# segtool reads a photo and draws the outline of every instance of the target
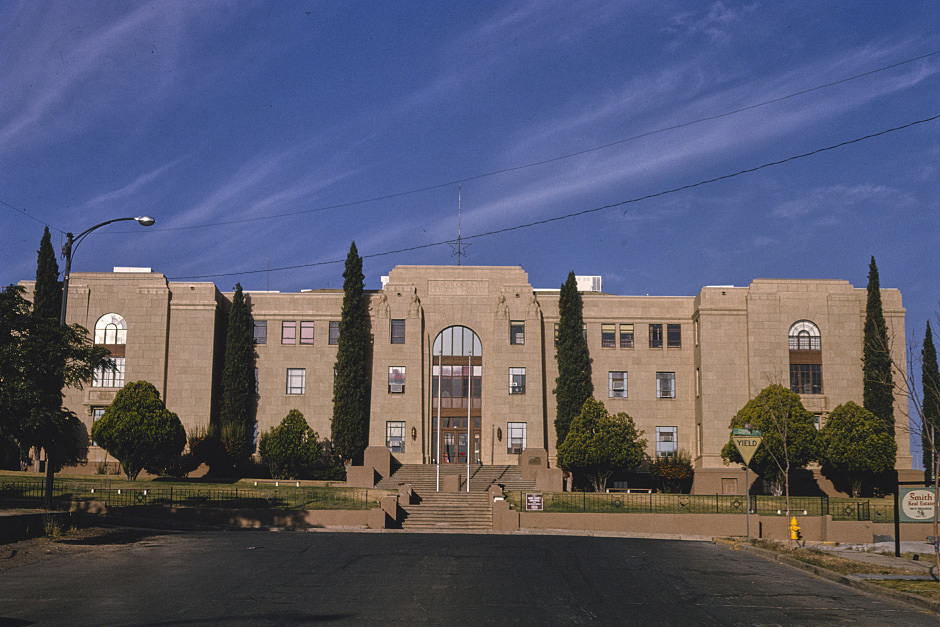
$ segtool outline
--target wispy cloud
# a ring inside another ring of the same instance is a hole
[[[673,17],[673,30],[686,37],[705,36],[713,43],[720,44],[728,43],[732,37],[731,31],[743,23],[747,16],[757,8],[757,4],[738,6],[733,8],[726,6],[724,2],[717,1],[703,11],[687,12],[679,14]]]
[[[904,210],[918,205],[918,201],[909,193],[888,186],[872,184],[850,186],[838,185],[814,188],[804,195],[782,203],[773,208],[772,215],[776,217],[791,220],[809,219],[813,221],[824,221],[828,224],[836,224],[846,217],[875,208],[891,211]]]

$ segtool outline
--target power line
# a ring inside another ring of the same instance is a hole
[[[835,144],[730,173],[634,198],[592,208],[463,237],[463,240],[481,238],[537,226],[598,212],[703,186],[816,155],[940,119],[940,114],[932,116]],[[176,277],[167,277],[174,280],[185,280],[244,275],[315,267],[326,265],[344,263],[345,259],[332,260],[257,270]],[[362,258],[374,258],[445,245],[454,245],[456,240],[444,240],[431,243],[412,246],[372,254],[362,255]]]
[[[1,204],[16,211],[22,215],[31,219],[60,233],[64,234],[66,232],[30,214],[24,209],[17,207],[14,205],[0,199],[0,204]]]
[[[348,202],[277,214],[187,226],[150,229],[150,232],[188,230],[246,223],[282,218],[350,207],[387,200],[453,186],[463,182],[473,181],[562,161],[655,135],[734,115],[787,100],[905,65],[940,54],[940,49],[906,60],[782,96],[766,100],[729,111],[659,128],[604,144],[537,161],[486,172],[432,185]]]

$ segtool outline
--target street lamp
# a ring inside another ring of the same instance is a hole
[[[97,229],[116,222],[133,220],[144,226],[152,226],[156,220],[150,216],[118,218],[106,221],[93,226],[85,230],[76,237],[70,232],[65,235],[67,239],[62,250],[62,254],[65,259],[59,326],[62,327],[66,325],[66,318],[70,271],[72,258],[75,251],[84,238]],[[47,450],[45,488],[45,510],[52,510],[52,496],[54,475],[52,461]]]
[[[65,259],[65,266],[63,276],[63,288],[60,313],[60,326],[65,326],[66,322],[66,317],[69,281],[72,257],[79,244],[92,232],[104,226],[121,221],[135,221],[144,226],[151,226],[156,222],[152,216],[146,216],[117,218],[100,223],[85,230],[76,237],[70,232],[66,234],[67,242],[63,245],[62,254]]]

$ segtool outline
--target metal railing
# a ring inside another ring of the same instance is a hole
[[[701,495],[650,493],[635,493],[543,492],[543,513],[626,513],[681,514],[743,514],[748,507],[751,512],[762,516],[787,515],[786,497],[765,495]],[[790,496],[790,515],[815,516],[831,515],[834,520],[851,521],[894,522],[893,503],[891,499],[856,499],[821,496]],[[507,500],[521,510],[525,492],[512,492],[507,494]]]
[[[84,501],[100,501],[111,507],[125,507],[141,505],[172,507],[209,507],[238,509],[249,508],[296,510],[338,509],[361,510],[377,507],[385,491],[356,488],[312,486],[308,487],[259,486],[252,488],[182,487],[178,486],[156,487],[114,487],[108,482],[85,482],[70,480],[55,480],[52,499],[59,504]],[[42,480],[0,480],[0,504],[42,507],[43,487]]]

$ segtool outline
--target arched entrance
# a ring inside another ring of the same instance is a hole
[[[443,330],[435,339],[432,350],[431,463],[457,464],[480,463],[481,457],[482,345],[477,334],[467,327],[452,326]]]

